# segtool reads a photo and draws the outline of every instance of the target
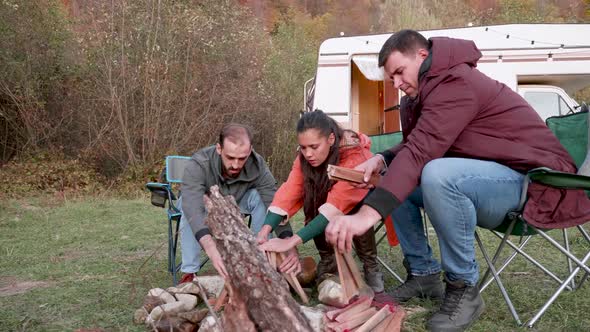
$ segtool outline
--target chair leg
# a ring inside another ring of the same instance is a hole
[[[580,232],[589,244],[590,244],[590,237],[583,227],[582,225],[577,226],[577,227]],[[582,278],[580,280],[578,284],[578,288],[580,288],[585,281],[590,277],[590,273],[586,272]]]
[[[513,219],[510,223],[501,242],[496,251],[492,260],[492,266],[495,264],[500,254],[514,227],[516,220],[517,219]],[[484,281],[488,278],[491,268],[488,268],[481,279],[480,285],[478,286],[482,286]],[[479,237],[477,233],[476,231],[476,235]],[[483,249],[483,245],[481,248]]]
[[[510,241],[507,241],[507,244],[513,249],[523,256],[526,259],[542,271],[547,275],[553,279],[559,284],[562,284],[563,281],[558,277],[546,268],[536,260],[532,257],[522,250],[522,244],[520,248],[518,247]],[[502,235],[499,234],[495,232],[491,232],[494,233],[498,238],[502,238]],[[571,289],[568,284],[567,289],[571,291],[573,289]],[[528,238],[530,239],[530,235]]]
[[[536,314],[533,318],[526,323],[526,327],[532,328],[533,326],[545,312],[548,308],[556,299],[563,291],[570,282],[580,270],[580,265],[578,265],[572,272],[569,276],[562,284],[558,289]],[[590,253],[589,251],[581,262],[581,266],[585,266],[586,261],[590,258]]]
[[[514,258],[516,258],[520,251],[514,250],[512,254],[507,258],[501,266],[501,267],[497,269],[497,273],[499,274],[511,263]],[[493,277],[488,279],[487,280],[486,282],[484,278],[480,284],[480,291],[484,290],[493,282],[494,278]],[[531,236],[527,236],[524,240],[519,243],[518,249],[522,250],[526,245],[531,238]],[[508,240],[507,239],[507,244],[512,245],[514,245]],[[491,233],[493,233],[501,238],[503,238],[493,232]]]
[[[376,258],[379,263],[396,279],[401,283],[403,283],[403,279],[392,269],[378,256]]]
[[[578,285],[578,287],[579,289],[586,280],[587,280],[590,275],[590,274],[586,272],[582,278],[581,277],[580,281]]]
[[[177,285],[177,281],[175,271],[175,257],[173,230],[173,219],[169,217],[168,220],[168,270],[172,275],[173,281],[173,285]]]
[[[488,266],[488,271],[490,271],[493,277],[496,281],[499,288],[503,296],[511,314],[519,326],[522,324],[516,311],[509,297],[495,268],[493,263],[490,259],[477,232],[475,232],[475,237],[478,244],[486,262]]]
[[[540,236],[541,236],[551,243],[565,255],[578,265],[577,266],[584,270],[586,273],[590,273],[590,267],[587,266],[577,258],[559,244],[559,243],[549,236],[535,227],[530,225],[527,226],[530,227],[537,231]]]
[[[396,279],[401,283],[403,283],[403,279],[388,265],[377,255],[376,259],[385,269],[388,272]],[[376,246],[380,246],[378,245],[385,239],[386,235],[387,234],[383,234],[376,243]],[[382,223],[375,229],[375,233],[377,233],[384,225],[384,223]],[[356,252],[354,252],[353,255],[356,255]]]
[[[568,239],[567,229],[564,228],[562,231],[563,235],[564,242],[564,246],[567,251],[570,252],[569,237]],[[566,257],[567,264],[569,273],[571,274],[573,270],[572,262],[570,258]],[[575,279],[576,278],[572,279],[570,283],[572,290],[576,289],[575,283]]]
[[[176,259],[178,244],[179,229],[180,223],[180,219],[175,221],[176,225],[174,235],[172,246],[172,250],[171,257],[172,261],[171,262],[173,269],[173,284],[177,286],[178,278],[178,273],[180,269],[181,265],[181,264],[176,265]]]

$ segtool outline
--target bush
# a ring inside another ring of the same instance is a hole
[[[0,196],[4,197],[21,198],[32,194],[45,193],[53,194],[58,193],[62,194],[69,193],[77,195],[80,194],[91,194],[101,189],[98,184],[105,182],[103,177],[91,170],[93,168],[76,159],[70,159],[66,158],[62,155],[54,155],[45,153],[34,156],[21,157],[8,162],[2,169],[2,176],[0,176],[0,181],[3,191]]]
[[[173,153],[187,154],[214,141],[221,126],[228,121],[243,121],[256,126],[263,123],[266,113],[260,114],[263,107],[258,88],[269,43],[259,24],[251,14],[232,1],[189,1],[169,3],[134,1],[90,8],[84,24],[93,27],[82,36],[83,57],[86,61],[79,98],[90,101],[80,110],[79,123],[89,123],[85,135],[88,139],[83,150],[85,157],[93,159],[105,173],[114,174],[143,163],[152,164],[160,162],[165,155]]]
[[[69,63],[71,59],[71,35],[59,1],[55,0],[33,1],[24,1],[2,0],[0,4],[0,165],[24,150],[46,149],[56,145],[66,131],[70,111],[63,102],[67,93],[67,82],[73,70]]]

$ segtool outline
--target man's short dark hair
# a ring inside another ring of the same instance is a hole
[[[429,47],[429,41],[421,34],[414,30],[405,29],[398,32],[389,37],[382,47],[379,54],[378,63],[379,67],[383,67],[389,57],[395,50],[405,55],[412,54],[421,48],[428,49]]]
[[[253,137],[251,128],[246,125],[234,123],[230,123],[223,126],[219,134],[219,140],[218,142],[221,147],[223,147],[223,143],[226,138],[233,142],[237,143],[247,140],[251,146],[253,142]]]

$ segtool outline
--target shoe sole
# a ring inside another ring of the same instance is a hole
[[[431,328],[427,326],[428,331],[433,332],[460,332],[468,330],[477,320],[485,310],[485,303],[482,302],[482,306],[479,307],[476,311],[470,323],[463,327],[452,328],[448,329],[431,329]]]

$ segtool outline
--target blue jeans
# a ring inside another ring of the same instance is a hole
[[[184,273],[198,273],[200,266],[200,257],[201,247],[194,235],[188,222],[183,214],[181,218],[179,229],[180,235],[182,260],[181,271]],[[247,191],[238,203],[240,209],[243,214],[250,214],[251,222],[251,228],[254,234],[257,234],[263,226],[266,214],[266,207],[256,189],[252,189]],[[182,202],[180,198],[177,206],[181,209]]]
[[[451,281],[461,280],[470,285],[475,285],[479,279],[478,265],[475,259],[474,232],[476,226],[492,229],[501,224],[508,212],[517,208],[524,179],[524,175],[495,162],[458,158],[443,158],[433,160],[424,166],[421,177],[421,184],[392,214],[397,235],[405,258],[409,264],[412,275],[423,276],[441,272],[441,264],[433,257],[431,248],[426,241],[420,208],[424,208],[439,240],[442,268]]]

